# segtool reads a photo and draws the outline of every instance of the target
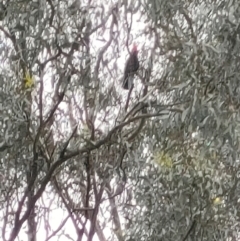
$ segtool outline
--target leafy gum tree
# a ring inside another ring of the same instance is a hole
[[[142,1],[97,1],[7,0],[0,4],[1,59],[0,90],[0,178],[1,232],[2,240],[67,240],[202,240],[237,240],[239,227],[239,176],[238,172],[239,160],[239,73],[239,3],[215,1],[170,1],[164,0]],[[125,61],[134,42],[138,46],[140,67],[134,81],[134,88],[128,91],[121,89]]]

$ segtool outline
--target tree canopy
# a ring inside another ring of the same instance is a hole
[[[238,240],[240,225],[239,199],[240,195],[239,165],[240,105],[239,71],[240,49],[239,33],[240,5],[239,1],[143,0],[82,1],[52,0],[3,0],[0,4],[0,137],[0,228],[3,241],[24,240],[88,240],[148,241],[195,240]],[[121,89],[125,62],[134,44],[138,45],[140,66],[131,90]]]

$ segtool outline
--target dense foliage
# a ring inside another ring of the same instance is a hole
[[[240,3],[236,1],[191,1],[159,0],[119,1],[15,0],[5,0],[0,3],[0,180],[0,227],[2,240],[80,240],[117,240],[121,241],[156,240],[238,240],[240,224],[239,202],[240,192],[239,171],[240,101],[239,74],[240,46],[239,35]],[[134,90],[123,90],[121,86],[125,62],[134,43],[138,46],[140,67],[134,81]]]

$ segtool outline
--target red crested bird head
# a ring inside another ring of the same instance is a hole
[[[138,51],[137,46],[134,42],[132,50],[133,53],[137,53]]]

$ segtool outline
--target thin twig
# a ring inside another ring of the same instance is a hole
[[[196,221],[195,219],[189,227],[186,233],[181,241],[186,241],[191,232],[195,226],[196,225]]]

